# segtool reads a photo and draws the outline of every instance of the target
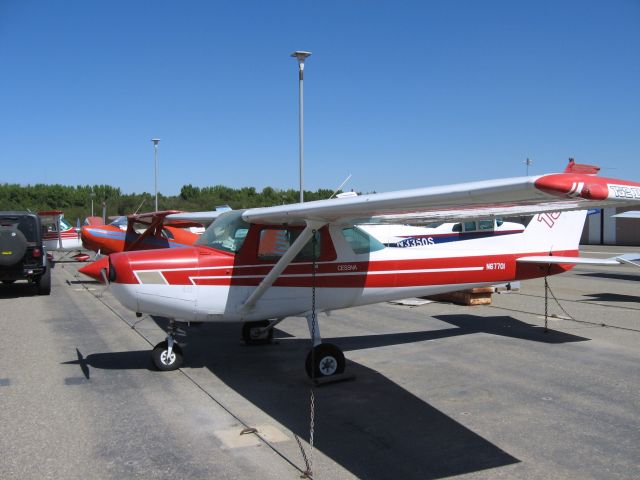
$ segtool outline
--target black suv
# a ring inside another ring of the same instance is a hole
[[[39,295],[49,295],[51,290],[51,264],[48,260],[43,241],[43,229],[40,218],[36,214],[22,211],[0,211],[0,280],[4,283],[12,283],[17,280],[26,279],[31,284],[36,284]]]

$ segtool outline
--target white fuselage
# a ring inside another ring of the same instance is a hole
[[[152,262],[150,253],[137,252],[115,263],[115,270],[123,280],[110,284],[114,295],[128,308],[134,311],[170,317],[185,321],[242,321],[307,315],[311,312],[314,286],[317,312],[327,311],[415,296],[423,296],[544,275],[537,266],[524,267],[516,262],[518,256],[553,252],[559,255],[577,255],[577,246],[585,212],[568,212],[549,221],[543,217],[533,219],[526,230],[504,235],[492,235],[412,248],[384,248],[366,253],[357,253],[345,239],[341,226],[330,225],[326,232],[335,252],[335,258],[317,260],[314,276],[311,262],[295,262],[289,265],[251,309],[244,304],[275,264],[248,260],[226,255],[220,261],[212,249],[174,249],[171,254],[156,250]],[[184,259],[178,262],[175,254],[183,255]],[[551,273],[567,270],[563,268]]]

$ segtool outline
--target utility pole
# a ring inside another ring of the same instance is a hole
[[[157,176],[157,172],[158,168],[157,157],[158,145],[161,139],[155,138],[150,140],[153,142],[154,148],[154,174],[155,196],[155,210],[157,213],[158,209],[158,199]]]

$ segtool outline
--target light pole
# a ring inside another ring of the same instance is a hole
[[[96,194],[92,191],[91,193],[90,191],[91,205],[91,215],[93,218],[94,214],[94,198]]]
[[[291,57],[297,58],[299,66],[299,172],[300,194],[300,203],[304,202],[303,177],[304,153],[304,118],[303,85],[303,75],[305,59],[311,55],[311,52],[301,51],[296,51],[291,54]]]
[[[158,209],[158,199],[157,176],[157,171],[158,167],[157,158],[158,145],[161,139],[155,138],[150,140],[153,142],[154,148],[154,174],[155,196],[155,210],[157,213]]]
[[[529,173],[529,166],[531,166],[533,162],[533,161],[528,158],[524,162],[526,166],[526,174],[528,177]]]

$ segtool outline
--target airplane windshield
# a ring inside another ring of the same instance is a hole
[[[128,222],[128,218],[125,216],[121,216],[116,219],[112,221],[109,225],[120,227],[124,226],[125,227],[127,226]]]
[[[196,245],[206,246],[220,250],[233,253],[237,253],[242,246],[246,237],[250,225],[242,219],[242,215],[243,211],[237,210],[220,215],[205,231],[197,240]]]
[[[61,217],[60,220],[60,226],[61,230],[68,230],[72,228],[72,225],[65,219]]]

